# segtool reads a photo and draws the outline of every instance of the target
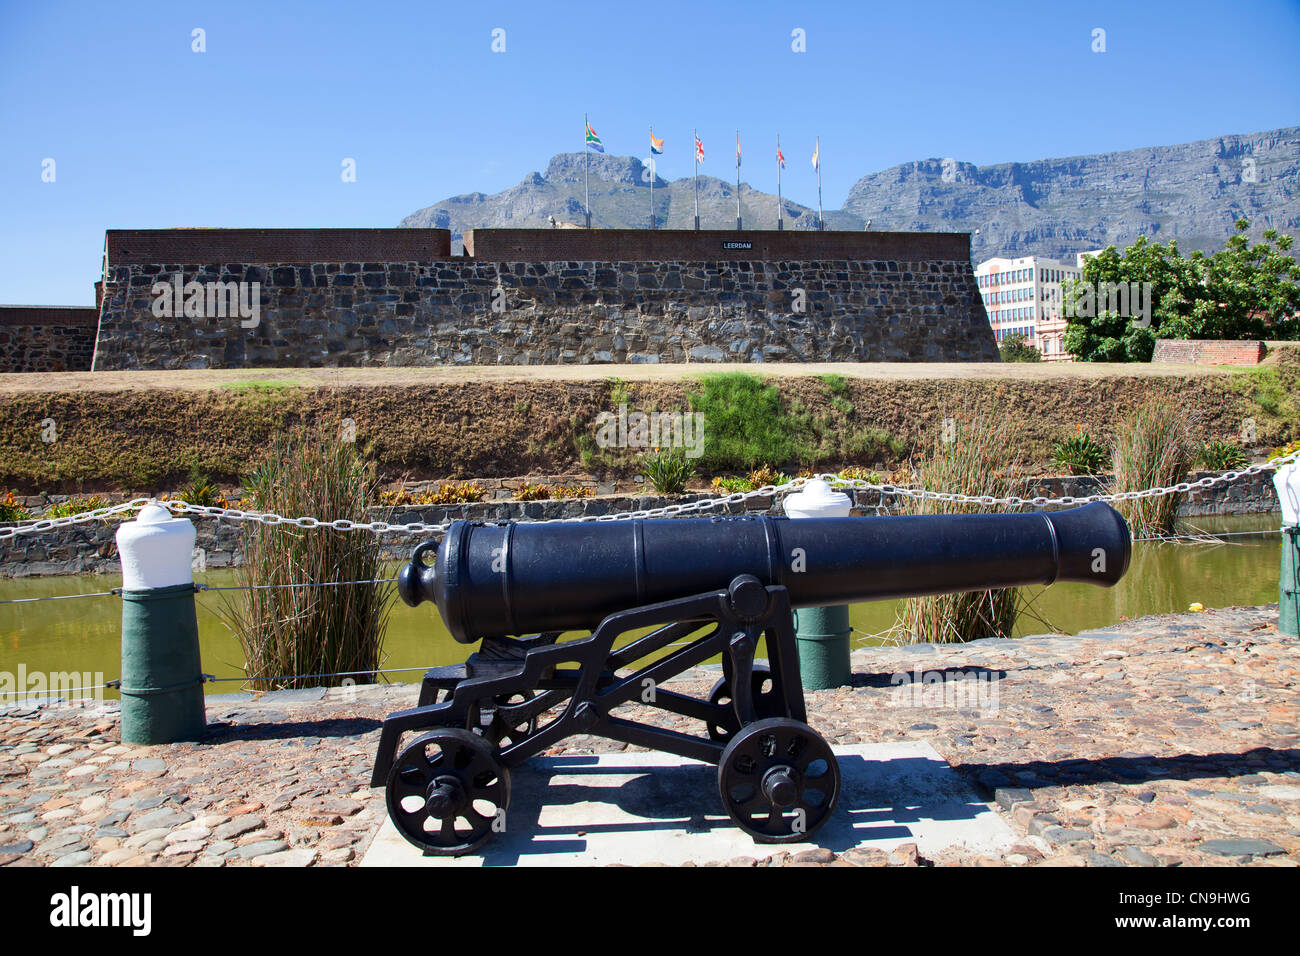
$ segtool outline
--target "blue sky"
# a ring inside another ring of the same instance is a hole
[[[1291,75],[1300,57],[1300,1],[1092,3],[853,2],[635,3],[341,2],[0,2],[0,303],[91,304],[107,228],[393,226],[411,211],[457,193],[506,189],[562,151],[579,151],[585,110],[611,153],[645,156],[648,124],[667,142],[658,172],[668,179],[691,174],[690,131],[697,126],[708,152],[704,171],[730,179],[736,129],[744,147],[743,179],[760,189],[775,190],[774,141],[779,131],[788,163],[782,186],[789,199],[816,206],[816,176],[809,162],[815,135],[822,138],[825,207],[838,208],[860,175],[918,158],[950,157],[979,164],[1083,154],[1265,130],[1300,123],[1300,88]],[[206,53],[191,51],[193,29],[206,31]],[[341,181],[343,159],[356,161],[356,183]],[[495,28],[505,30],[505,53],[491,51]],[[42,182],[42,162],[55,160],[55,182]],[[791,50],[795,29],[805,31],[806,53]],[[1096,28],[1105,30],[1105,53],[1091,51]]]

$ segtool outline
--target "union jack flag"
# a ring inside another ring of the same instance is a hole
[[[697,136],[695,139],[695,153],[697,162],[704,162],[704,149],[701,141]]]
[[[776,154],[779,165],[783,170],[786,164],[785,158],[782,152],[778,146],[777,154]]]

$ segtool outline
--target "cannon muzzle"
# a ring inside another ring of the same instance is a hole
[[[422,543],[399,574],[398,591],[409,606],[435,601],[451,635],[464,644],[484,638],[537,632],[592,629],[610,613],[724,588],[739,574],[753,575],[766,585],[784,585],[795,608],[1071,581],[1113,586],[1129,565],[1131,538],[1123,517],[1103,502],[1052,513],[1030,513],[789,519],[758,516],[545,523],[453,523],[437,549],[433,566],[424,562],[435,543]]]

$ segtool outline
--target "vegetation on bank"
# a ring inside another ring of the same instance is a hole
[[[1019,454],[1019,423],[1008,417],[993,419],[972,409],[954,416],[953,429],[937,438],[914,469],[912,484],[933,491],[1002,498],[1017,494],[1026,472]],[[900,604],[894,638],[901,643],[957,643],[993,637],[1010,637],[1025,601],[1019,588],[1007,588],[963,593],[935,595],[908,599]],[[908,499],[906,503],[909,514],[962,514],[989,510],[983,506],[928,499]]]
[[[1142,362],[1151,360],[1156,339],[1293,340],[1300,337],[1300,265],[1290,254],[1294,238],[1267,228],[1258,243],[1251,244],[1247,238],[1248,220],[1240,219],[1225,248],[1209,256],[1198,250],[1184,258],[1175,239],[1164,245],[1140,237],[1121,254],[1114,245],[1085,260],[1080,281],[1062,283],[1062,314],[1066,316],[1065,349],[1078,360],[1094,362]],[[1120,308],[1112,308],[1111,289],[1121,290]]]
[[[602,479],[643,474],[650,448],[598,447],[596,419],[621,405],[648,413],[704,413],[704,455],[689,460],[698,479],[744,474],[765,466],[786,475],[856,466],[886,474],[929,446],[956,408],[979,408],[1020,421],[1023,458],[1041,472],[1051,471],[1055,445],[1080,427],[1105,447],[1114,439],[1117,422],[1156,394],[1197,416],[1196,441],[1242,444],[1243,422],[1252,420],[1256,447],[1276,447],[1300,437],[1300,356],[1286,349],[1273,365],[1231,375],[1025,380],[876,380],[841,376],[764,378],[746,373],[709,374],[671,382],[486,382],[416,386],[311,388],[297,386],[181,391],[8,393],[0,396],[0,488],[22,494],[175,493],[197,479],[223,487],[236,486],[283,432],[301,425],[329,435],[350,429],[375,465],[380,483],[431,480],[457,489],[471,479],[587,473]],[[55,441],[45,441],[47,419],[55,423]]]
[[[384,628],[395,591],[391,585],[369,583],[384,577],[378,536],[367,534],[346,535],[329,529],[251,523],[243,526],[243,562],[236,570],[242,590],[230,593],[220,612],[243,649],[249,686],[257,690],[341,684],[345,679],[367,683],[382,665]],[[375,471],[354,444],[297,430],[275,441],[246,482],[250,508],[287,515],[312,515],[324,521],[343,520],[369,521],[367,509],[374,495]],[[297,680],[270,680],[275,677],[321,674],[351,675]],[[337,586],[315,587],[302,582],[341,582]]]

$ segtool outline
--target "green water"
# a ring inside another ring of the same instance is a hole
[[[1227,537],[1222,544],[1135,543],[1132,563],[1126,577],[1112,590],[1074,583],[1027,589],[1037,618],[1021,616],[1016,635],[1054,631],[1069,633],[1116,624],[1124,618],[1186,610],[1193,601],[1211,607],[1274,603],[1278,596],[1280,541],[1278,534]],[[0,605],[0,672],[17,673],[20,663],[29,672],[87,672],[111,679],[120,676],[120,599],[112,596]],[[389,675],[392,680],[416,680],[422,667],[461,662],[472,648],[456,643],[447,633],[431,604],[412,609],[395,601],[384,646],[386,668],[414,668],[408,672]],[[218,614],[223,601],[238,599],[237,592],[203,592],[197,599],[203,670],[220,678],[240,678],[243,657],[239,645]],[[120,575],[85,576],[0,580],[0,601],[104,591],[120,585]],[[855,605],[850,613],[858,647],[895,623],[894,602]],[[1189,519],[1187,526],[1217,532],[1276,530],[1280,522],[1276,514],[1240,517]],[[196,575],[196,581],[215,587],[237,583],[231,570]],[[239,680],[208,683],[208,693],[230,693],[239,689]]]

